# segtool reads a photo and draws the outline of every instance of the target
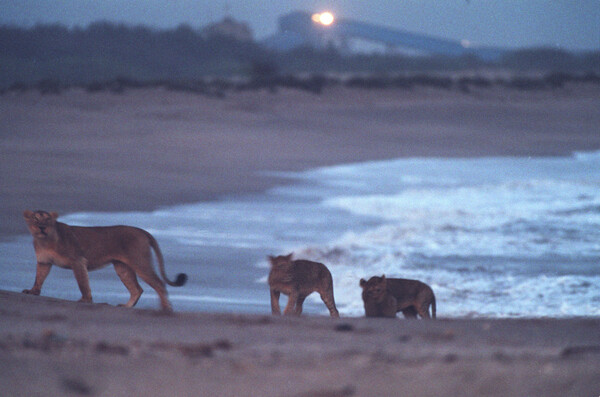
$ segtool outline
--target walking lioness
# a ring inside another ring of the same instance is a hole
[[[39,295],[43,284],[53,264],[66,269],[72,269],[82,295],[80,302],[93,302],[88,277],[88,271],[95,270],[112,263],[118,275],[130,293],[130,300],[122,306],[132,307],[137,303],[143,291],[138,282],[136,275],[155,289],[159,296],[162,309],[170,312],[172,308],[164,282],[172,286],[183,286],[187,279],[187,275],[182,273],[177,275],[176,281],[171,281],[166,277],[162,254],[154,237],[144,230],[129,226],[87,227],[72,226],[56,221],[58,214],[53,212],[25,210],[23,214],[32,237],[37,261],[35,282],[32,288],[22,291],[27,294]],[[156,254],[162,279],[156,274],[152,262],[151,247]]]
[[[366,281],[362,278],[359,285],[363,288],[362,295],[366,317],[396,317],[396,313],[401,311],[406,318],[417,318],[417,314],[425,319],[436,318],[436,303],[435,296],[432,289],[426,284],[420,281],[416,280],[388,278],[383,275],[380,277],[375,276]],[[431,306],[431,318],[429,312],[429,306]]]
[[[270,287],[272,314],[277,315],[281,314],[279,303],[280,293],[288,295],[288,301],[283,315],[291,314],[300,315],[302,312],[302,306],[305,299],[308,295],[314,292],[318,292],[330,312],[331,317],[340,317],[335,304],[333,290],[333,285],[331,273],[324,264],[306,260],[292,260],[292,253],[286,256],[268,257],[271,267],[268,279],[268,283]]]

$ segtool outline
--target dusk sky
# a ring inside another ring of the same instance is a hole
[[[295,0],[262,1],[222,0],[203,1],[191,0],[0,0],[0,24],[30,26],[39,23],[59,23],[69,26],[86,26],[93,21],[104,20],[135,25],[141,24],[161,28],[170,28],[182,24],[187,24],[195,28],[201,27],[230,15],[249,24],[258,40],[277,31],[277,17],[295,10],[314,12],[330,11],[338,18],[347,18],[420,33],[459,40],[468,40],[473,44],[494,46],[517,47],[550,46],[573,50],[600,49],[600,0],[368,0]]]

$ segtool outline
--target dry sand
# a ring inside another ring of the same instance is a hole
[[[102,93],[91,95],[75,89],[54,97],[30,93],[0,95],[0,238],[26,232],[21,213],[26,208],[60,211],[148,210],[162,206],[260,190],[281,182],[259,171],[297,170],[322,165],[410,156],[568,155],[574,150],[600,150],[600,86],[571,86],[558,90],[520,92],[504,89],[487,89],[466,94],[436,89],[367,91],[335,88],[318,95],[295,91],[237,93],[218,99],[159,90],[129,91],[121,95]],[[0,291],[0,390],[2,395],[179,396],[447,396],[600,396],[600,318],[511,320],[465,319],[422,321],[349,319],[332,320],[324,317],[276,318],[269,316],[181,313],[167,316],[156,312],[77,303]]]

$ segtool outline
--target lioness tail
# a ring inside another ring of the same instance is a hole
[[[182,286],[186,283],[188,276],[184,273],[180,273],[176,276],[176,280],[174,281],[169,280],[166,274],[164,266],[164,260],[160,249],[156,240],[150,233],[146,232],[151,246],[154,250],[157,257],[160,273],[163,279],[168,285],[175,286]]]

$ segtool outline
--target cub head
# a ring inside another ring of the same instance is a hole
[[[387,284],[386,279],[384,274],[380,277],[374,276],[367,281],[363,279],[360,280],[360,285],[363,290],[363,299],[368,300],[374,302],[382,302],[385,298],[387,294]]]
[[[39,210],[35,211],[26,210],[23,214],[29,230],[34,238],[45,239],[54,234],[56,229],[56,220],[59,215],[55,212],[48,212]]]
[[[286,266],[291,264],[292,260],[293,253],[288,254],[290,255],[284,256],[282,255],[274,257],[275,256],[268,256],[269,261],[272,268],[276,268],[282,266]]]

